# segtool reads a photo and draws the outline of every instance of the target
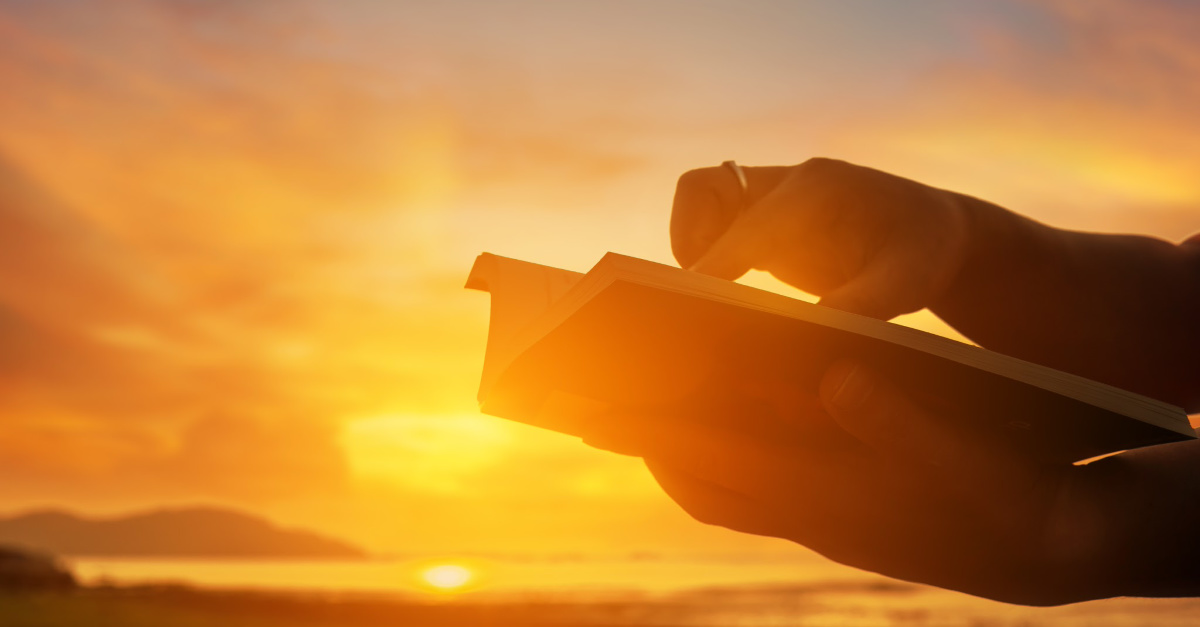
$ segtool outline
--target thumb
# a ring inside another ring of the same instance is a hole
[[[876,453],[889,458],[902,460],[907,464],[944,471],[961,479],[970,477],[978,485],[1009,483],[1021,474],[1015,466],[1024,464],[1009,453],[971,435],[964,429],[968,416],[941,416],[933,414],[914,403],[903,391],[862,363],[843,359],[831,366],[821,381],[819,392],[822,404],[839,426]]]
[[[881,457],[899,462],[900,466],[916,471],[963,496],[971,497],[972,506],[992,520],[1005,525],[1020,525],[1020,505],[1033,496],[1043,480],[1036,466],[965,428],[970,416],[933,414],[918,406],[905,393],[863,364],[848,360],[839,360],[827,371],[820,385],[820,398],[825,409],[843,429]]]
[[[944,468],[954,468],[961,465],[962,442],[953,437],[931,416],[913,403],[905,394],[864,364],[849,360],[840,360],[830,367],[821,381],[819,392],[822,404],[826,410],[845,431],[881,455]]]
[[[913,407],[871,369],[859,362],[844,359],[836,362],[827,371],[820,384],[819,397],[825,409],[845,431],[878,453],[894,456],[928,459],[929,440],[922,432],[923,422]]]
[[[844,430],[879,455],[901,462],[910,467],[935,469],[953,474],[973,470],[979,451],[968,450],[971,446],[932,416],[917,406],[890,383],[863,364],[847,359],[835,363],[826,373],[820,385],[820,398],[826,410]]]

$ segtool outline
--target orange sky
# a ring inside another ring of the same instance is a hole
[[[331,531],[380,550],[603,550],[780,547],[691,523],[662,497],[636,461],[586,449],[569,438],[478,415],[474,401],[486,332],[487,297],[461,288],[475,255],[484,250],[583,271],[608,249],[668,262],[666,225],[675,176],[731,157],[748,164],[799,162],[813,154],[840,157],[988,198],[1058,226],[1137,231],[1179,240],[1200,229],[1200,117],[1200,9],[1173,2],[839,2],[492,3],[262,2],[0,0],[0,415],[0,511],[54,504],[102,513],[165,503],[224,502],[253,509],[281,521]],[[917,313],[907,323],[944,332],[933,317]]]

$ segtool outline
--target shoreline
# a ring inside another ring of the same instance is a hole
[[[666,627],[801,625],[855,627],[1027,627],[1131,627],[1153,623],[1157,627],[1188,627],[1200,613],[1200,599],[1113,599],[1052,608],[1033,608],[1008,605],[898,581],[704,587],[668,593],[608,590],[599,595],[583,591],[529,591],[519,594],[476,592],[428,594],[228,588],[209,588],[171,583],[90,585],[67,591],[0,592],[0,614],[5,623],[27,627],[166,627],[376,627],[402,625],[409,627],[583,627],[587,626]]]

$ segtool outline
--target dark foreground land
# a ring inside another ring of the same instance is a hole
[[[1194,627],[1200,614],[1200,599],[1121,599],[1045,609],[1007,606],[960,595],[899,584],[843,586],[833,585],[701,590],[662,596],[629,594],[607,598],[574,596],[504,598],[472,596],[438,599],[318,595],[281,592],[223,591],[173,586],[101,586],[59,591],[0,592],[0,627],[453,627],[759,627],[785,625],[817,627]]]
[[[624,595],[619,598],[511,598],[503,599],[471,598],[419,599],[330,596],[275,592],[205,590],[180,586],[102,586],[55,592],[0,592],[0,627],[61,627],[83,625],[91,627],[344,627],[552,627],[735,625],[761,624],[743,615],[779,611],[803,613],[806,594],[787,594],[787,607],[779,607],[779,590],[765,590],[760,593],[719,590],[699,591],[671,596]],[[905,594],[906,589],[876,589],[875,594]]]
[[[689,611],[672,603],[512,601],[508,602],[406,601],[395,599],[354,599],[251,592],[224,592],[177,588],[95,588],[59,593],[5,593],[0,596],[0,625],[7,627],[64,627],[68,626],[115,627],[365,627],[402,625],[406,627],[487,627],[677,625],[691,624],[684,615]]]

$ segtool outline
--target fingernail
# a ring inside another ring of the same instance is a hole
[[[865,402],[873,390],[874,382],[868,373],[858,364],[854,364],[844,376],[833,395],[832,402],[840,410],[850,412],[859,409]]]

